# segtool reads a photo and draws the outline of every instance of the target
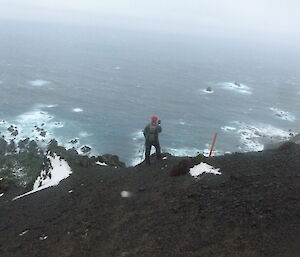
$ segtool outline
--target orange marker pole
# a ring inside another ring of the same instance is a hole
[[[215,133],[213,137],[213,138],[210,151],[209,156],[210,157],[211,157],[212,151],[213,151],[216,140],[218,133]]]

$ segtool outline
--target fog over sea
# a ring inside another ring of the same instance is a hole
[[[141,132],[153,114],[158,115],[162,122],[163,131],[160,138],[163,151],[178,155],[194,155],[198,153],[207,153],[213,133],[218,132],[215,155],[228,152],[261,151],[264,144],[289,138],[292,134],[300,132],[299,120],[300,116],[300,58],[287,49],[274,48],[249,42],[215,38],[186,36],[173,34],[124,30],[58,25],[10,22],[1,22],[0,27],[0,132],[7,140],[11,139],[18,140],[25,137],[35,138],[42,145],[47,144],[51,138],[55,138],[63,145],[80,149],[84,144],[92,147],[91,154],[115,153],[130,166],[136,164],[141,160],[143,149],[143,137]],[[7,129],[12,124],[18,128],[18,135],[12,135]],[[42,127],[46,133],[41,135],[36,127]]]

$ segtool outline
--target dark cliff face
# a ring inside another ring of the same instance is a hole
[[[27,189],[33,186],[35,180],[43,169],[49,169],[49,162],[46,157],[48,152],[55,153],[72,165],[78,165],[84,167],[89,167],[97,165],[97,162],[105,163],[109,166],[118,167],[125,167],[125,164],[119,160],[118,156],[114,155],[106,154],[102,156],[94,156],[90,157],[85,155],[80,155],[74,148],[68,149],[58,145],[56,140],[51,140],[46,148],[42,148],[34,141],[27,138],[16,143],[13,141],[8,142],[4,139],[0,137],[0,175],[5,181],[9,181],[9,184],[14,184],[17,186],[22,187]],[[88,149],[87,145],[85,149]]]
[[[5,257],[32,256],[56,257],[109,256],[198,256],[283,257],[300,257],[299,241],[300,237],[300,148],[297,144],[288,144],[280,149],[242,154],[240,153],[210,158],[199,156],[195,158],[178,158],[168,155],[166,159],[152,162],[151,166],[141,164],[135,167],[107,167],[96,165],[84,165],[80,162],[70,161],[74,173],[68,179],[61,181],[59,185],[22,198],[12,202],[13,195],[5,194],[0,198],[0,254]],[[196,179],[187,174],[188,167],[202,161],[220,169],[222,174],[218,176],[207,174]]]

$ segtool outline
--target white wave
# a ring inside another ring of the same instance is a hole
[[[235,122],[239,128],[236,132],[240,138],[240,144],[239,148],[244,151],[259,151],[263,150],[265,142],[268,142],[288,140],[290,137],[290,131],[285,131],[279,128],[266,124],[258,124],[254,125],[241,122]]]
[[[232,90],[239,93],[244,94],[252,94],[252,89],[250,87],[240,83],[234,82],[225,82],[220,84],[223,88],[228,90]]]
[[[51,166],[50,170],[47,172],[46,170],[42,170],[40,175],[36,180],[33,187],[33,190],[21,195],[14,198],[13,200],[15,200],[25,196],[31,194],[49,187],[55,186],[59,184],[62,180],[67,178],[68,177],[72,174],[72,171],[68,163],[63,159],[59,156],[54,153],[52,157],[48,152],[47,158],[50,162]]]
[[[141,130],[137,131],[134,131],[136,132],[132,133],[131,137],[135,146],[135,151],[134,149],[133,157],[130,163],[131,166],[135,166],[140,163],[144,160],[145,146],[143,131]]]
[[[83,109],[79,108],[73,108],[72,111],[75,112],[83,112]]]
[[[200,150],[196,148],[172,148],[169,147],[165,148],[165,151],[175,156],[195,156],[203,152],[203,151]]]
[[[50,84],[50,82],[45,80],[38,79],[36,80],[29,81],[29,84],[32,86],[36,87],[40,87]]]
[[[89,133],[85,131],[83,131],[79,133],[79,137],[83,137],[84,138],[92,136],[94,134]]]
[[[207,144],[206,145],[207,148],[202,150],[202,154],[207,157],[209,156],[210,150],[210,146],[211,145]],[[224,152],[216,149],[214,148],[211,154],[211,156],[219,156],[223,154],[224,154]]]
[[[229,126],[225,126],[221,127],[221,131],[222,130],[226,132],[236,131],[237,128]]]
[[[269,109],[273,112],[274,115],[280,119],[292,122],[294,122],[296,118],[293,115],[286,111],[284,111],[278,108],[274,107],[270,107]]]
[[[215,92],[213,90],[209,90],[206,88],[207,89],[203,89],[200,91],[206,94],[211,94]]]
[[[13,140],[17,146],[17,144],[19,141],[24,139],[28,137],[29,138],[36,141],[40,146],[45,147],[49,141],[53,138],[58,138],[55,134],[55,130],[64,126],[62,122],[55,121],[54,116],[49,114],[49,113],[40,109],[39,110],[40,106],[35,106],[32,110],[24,113],[17,116],[13,119],[4,121],[3,119],[0,125],[0,131],[2,136],[8,141]]]
[[[50,104],[45,106],[45,107],[49,108],[53,108],[59,106],[56,104]]]

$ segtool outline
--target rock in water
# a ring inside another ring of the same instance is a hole
[[[84,145],[86,146],[81,147],[81,151],[84,153],[87,153],[91,151],[93,149],[91,147]]]

